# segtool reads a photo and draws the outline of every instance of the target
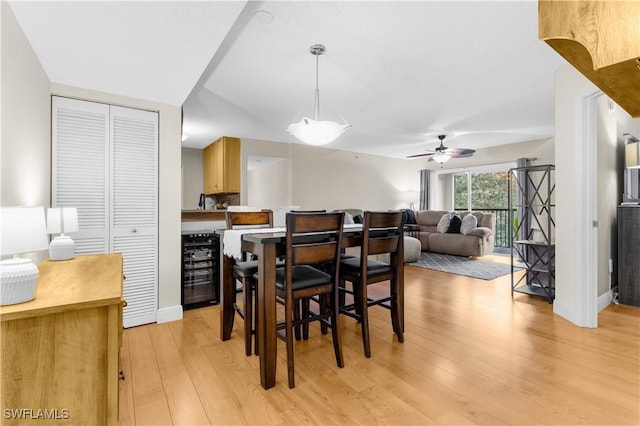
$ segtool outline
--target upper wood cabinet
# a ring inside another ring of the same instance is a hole
[[[640,1],[615,1],[597,0],[581,1],[539,0],[539,38],[548,44],[613,100],[634,117],[640,117]]]
[[[204,190],[206,194],[236,193],[240,193],[240,139],[226,136],[217,140],[208,146],[203,150]]]

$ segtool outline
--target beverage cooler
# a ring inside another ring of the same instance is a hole
[[[214,233],[203,233],[190,232],[182,234],[182,301],[182,305],[184,310],[206,306],[219,303],[220,293],[219,278],[220,274],[219,255],[219,236]]]

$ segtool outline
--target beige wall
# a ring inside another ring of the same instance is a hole
[[[182,147],[182,209],[189,210],[197,209],[200,195],[203,192],[203,164],[202,149],[186,148]]]
[[[50,82],[43,68],[21,29],[10,7],[3,1],[0,5],[1,70],[0,133],[0,206],[50,206],[50,115]],[[31,255],[34,261],[39,262],[49,255],[45,250]]]
[[[263,199],[268,199],[272,196],[283,199],[283,205],[298,205],[303,209],[322,209],[357,208],[375,210],[406,208],[413,202],[417,205],[419,201],[419,162],[341,151],[323,147],[316,147],[299,144],[289,144],[247,139],[242,139],[243,178],[242,187],[242,203],[247,204],[247,194],[254,192],[246,187],[251,183],[246,168],[248,155],[262,155],[290,159],[290,182],[286,182],[287,175],[281,168],[273,180],[282,179],[281,181],[270,181],[260,183]],[[291,185],[291,200],[285,203],[286,195],[273,185],[284,186]]]
[[[445,171],[448,169],[460,169],[466,167],[472,167],[511,162],[524,157],[537,159],[531,163],[534,165],[545,164],[554,164],[555,158],[554,148],[555,144],[553,138],[547,138],[543,139],[498,146],[477,150],[472,157],[455,159],[450,160],[441,167],[439,164],[434,161],[427,162],[423,160],[423,168],[438,171]]]
[[[554,164],[554,142],[552,138],[538,140],[498,146],[478,150],[471,158],[451,159],[441,167],[433,161],[427,162],[425,167],[432,171],[430,188],[432,193],[430,201],[430,208],[440,210],[453,210],[453,174],[493,165],[498,165],[502,168],[508,169],[513,166],[518,158],[525,158],[536,159],[531,162],[531,165]]]
[[[253,206],[258,206],[273,209],[279,206],[288,206],[292,204],[291,169],[291,159],[284,160],[248,171],[247,176],[247,204]]]

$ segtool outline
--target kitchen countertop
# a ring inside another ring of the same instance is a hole
[[[225,216],[226,210],[182,210],[182,214],[181,214],[183,222],[190,221],[225,221]]]

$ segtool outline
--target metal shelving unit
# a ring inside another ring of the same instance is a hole
[[[512,295],[516,292],[548,298],[549,304],[553,302],[555,295],[555,242],[553,238],[555,227],[555,204],[554,200],[555,182],[555,165],[537,165],[525,167],[511,168],[509,176],[509,206],[511,229],[511,285]],[[525,272],[520,272],[523,267]]]

